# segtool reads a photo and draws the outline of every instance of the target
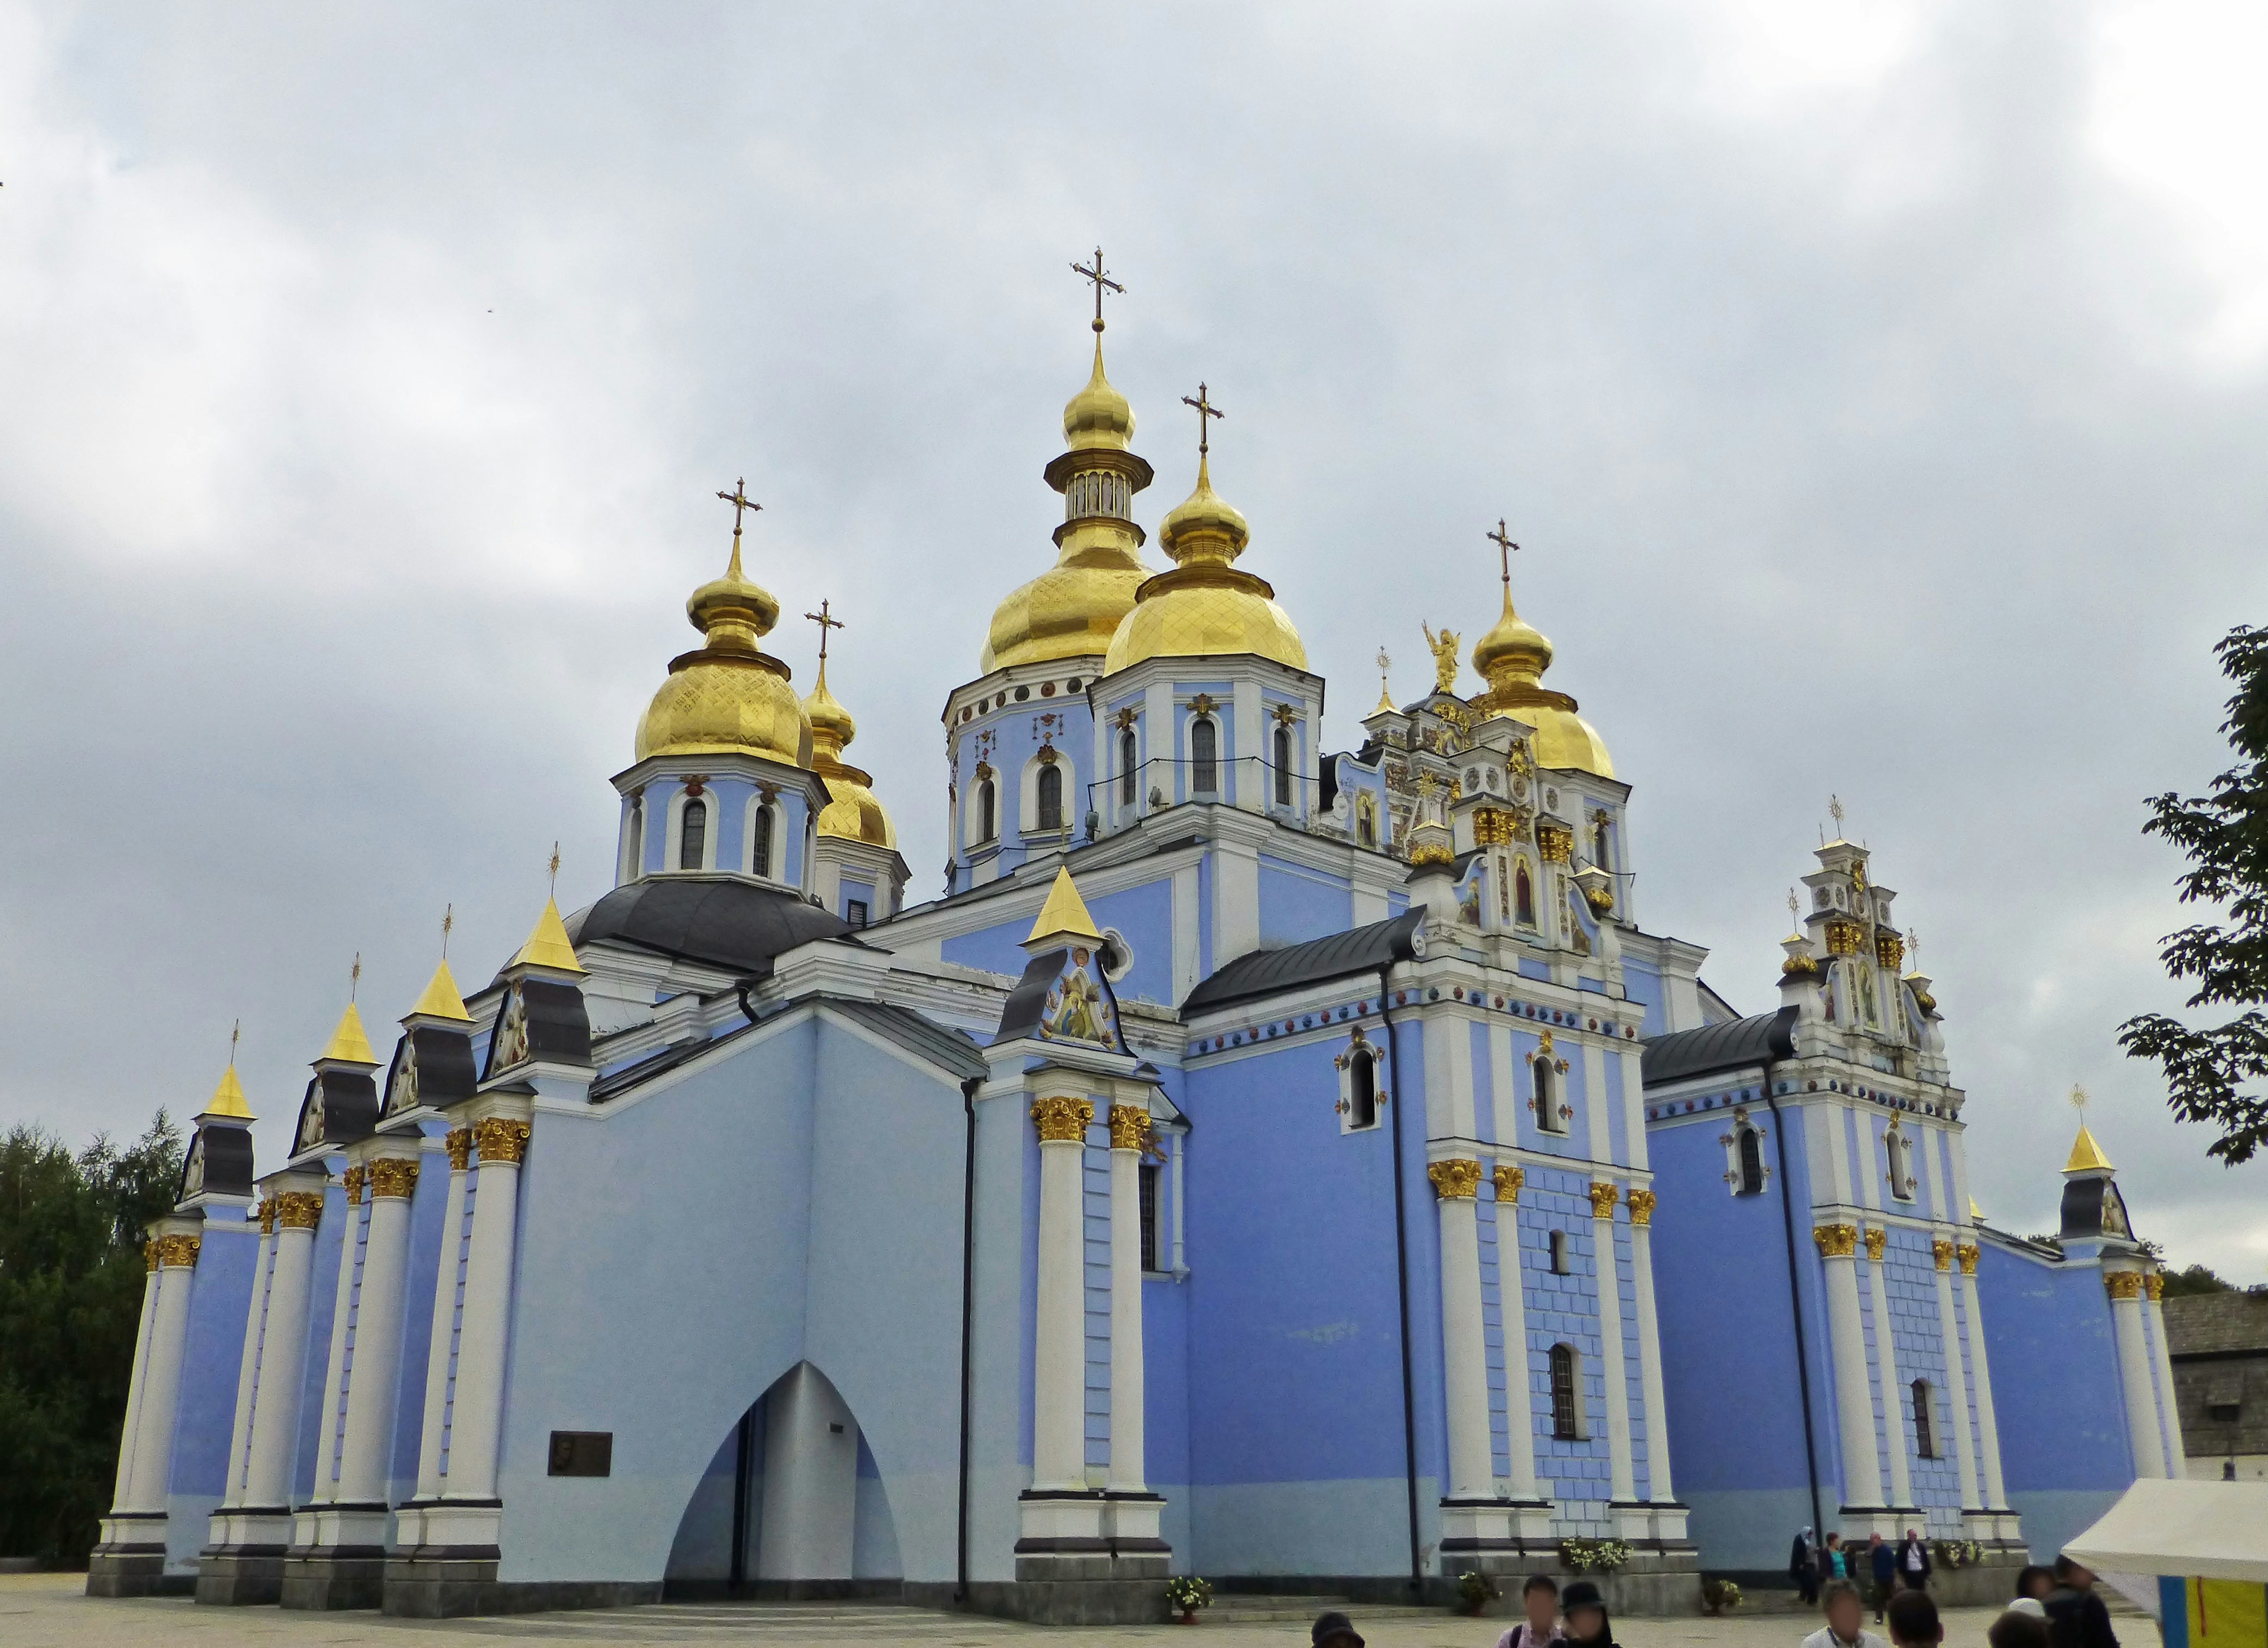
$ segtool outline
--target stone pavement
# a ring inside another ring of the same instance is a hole
[[[101,1600],[84,1597],[84,1574],[0,1575],[0,1643],[10,1648],[585,1648],[590,1644],[699,1644],[708,1648],[832,1648],[851,1643],[914,1642],[949,1648],[986,1648],[1049,1637],[1071,1648],[1111,1648],[1139,1643],[1162,1648],[1254,1648],[1273,1644],[1303,1648],[1312,1613],[1332,1604],[1321,1599],[1221,1599],[1193,1630],[1172,1625],[1068,1630],[1031,1626],[979,1616],[862,1603],[674,1605],[449,1621],[402,1621],[370,1613],[287,1613],[274,1608],[202,1608],[185,1599]],[[1786,1614],[1718,1619],[1617,1621],[1621,1648],[1794,1648],[1815,1622]],[[1428,1609],[1347,1607],[1371,1648],[1490,1648],[1508,1621],[1468,1619]],[[1948,1648],[1982,1648],[1996,1609],[1961,1609],[1946,1614]],[[2133,1615],[2117,1622],[2125,1648],[2157,1648],[2158,1636],[2147,1619]],[[419,1644],[419,1633],[451,1639]]]

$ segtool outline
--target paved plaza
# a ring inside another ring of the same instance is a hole
[[[913,1642],[971,1648],[1047,1637],[1104,1648],[1121,1644],[1299,1644],[1307,1642],[1307,1603],[1296,1600],[1235,1599],[1214,1607],[1193,1630],[1173,1625],[1059,1630],[971,1615],[857,1603],[680,1605],[445,1621],[398,1620],[372,1613],[288,1613],[274,1608],[200,1608],[186,1599],[95,1600],[83,1597],[84,1575],[0,1576],[0,1642],[12,1648],[406,1648],[411,1635],[508,1641],[519,1648],[600,1644],[715,1644],[717,1648],[775,1648],[869,1642]],[[1793,1648],[1815,1622],[1809,1615],[1772,1613],[1721,1619],[1617,1621],[1621,1648]],[[1373,1648],[1490,1648],[1507,1621],[1469,1619],[1430,1610],[1351,1608],[1348,1610]],[[1946,1614],[1948,1648],[1982,1648],[1995,1609],[1961,1609]],[[2146,1617],[2122,1615],[2117,1624],[2125,1648],[2157,1648],[2158,1634]]]

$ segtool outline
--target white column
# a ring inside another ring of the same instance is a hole
[[[1893,1505],[1901,1509],[1913,1508],[1906,1439],[1911,1394],[1899,1378],[1887,1288],[1884,1261],[1888,1232],[1879,1225],[1867,1231],[1865,1240],[1875,1328],[1875,1360],[1881,1374],[1882,1411],[1886,1426]]]
[[[519,1170],[531,1134],[530,1121],[493,1115],[475,1126],[480,1167],[468,1256],[462,1321],[451,1424],[446,1496],[453,1499],[490,1500],[496,1497],[505,1353],[510,1315]]]
[[[1997,1422],[1981,1311],[1981,1296],[1973,1283],[1981,1250],[1974,1242],[1955,1244],[1962,1280],[1957,1284],[1965,1310],[1970,1359],[1981,1451],[1980,1475],[1986,1507],[1997,1512],[2007,1511],[1997,1431]]]
[[[1856,1271],[1857,1226],[1837,1222],[1815,1227],[1815,1239],[1824,1262],[1845,1497],[1852,1505],[1872,1508],[1882,1505],[1882,1491]]]
[[[276,1196],[275,1260],[268,1291],[266,1317],[250,1433],[243,1505],[268,1510],[286,1510],[291,1504],[304,1379],[314,1240],[325,1199],[320,1191],[286,1191]]]
[[[1111,1308],[1108,1492],[1145,1493],[1145,1403],[1139,1164],[1149,1137],[1150,1114],[1143,1106],[1113,1106],[1108,1115],[1110,1137],[1110,1289]]]
[[[2157,1394],[2168,1445],[2167,1475],[2176,1480],[2187,1477],[2187,1460],[2182,1435],[2164,1321],[2160,1303],[2163,1284],[2162,1273],[2154,1270],[2146,1276],[2143,1313],[2154,1342]]]
[[[261,1203],[261,1236],[257,1248],[253,1291],[247,1316],[231,1439],[220,1510],[232,1510],[244,1504],[259,1360],[265,1315],[265,1296],[271,1281],[276,1242],[274,1225],[276,1210],[272,1196]]]
[[[308,1507],[328,1505],[338,1497],[336,1479],[339,1416],[344,1394],[347,1343],[352,1312],[362,1224],[363,1169],[357,1165],[348,1167],[343,1175],[347,1201],[326,1375],[317,1416],[315,1471]],[[316,1525],[312,1519],[303,1520],[295,1536],[295,1544],[311,1545],[316,1542]]]
[[[453,1128],[445,1139],[451,1167],[444,1209],[439,1260],[432,1303],[429,1357],[422,1418],[416,1499],[428,1500],[438,1497],[442,1489],[441,1446],[448,1401],[449,1372],[460,1266],[464,1256],[463,1214],[473,1138],[470,1127]]]
[[[1654,1283],[1651,1267],[1651,1217],[1656,1203],[1656,1192],[1646,1188],[1633,1188],[1628,1193],[1633,1252],[1633,1269],[1642,1392],[1648,1436],[1649,1501],[1659,1504],[1675,1501],[1672,1481]]]
[[[113,1500],[114,1512],[122,1512],[129,1509],[137,1427],[153,1342],[152,1328],[160,1286],[158,1242],[154,1238],[145,1241],[146,1276],[127,1404],[122,1431]]]
[[[1441,1253],[1440,1286],[1449,1468],[1446,1497],[1458,1501],[1493,1497],[1493,1466],[1487,1383],[1484,1313],[1476,1220],[1476,1191],[1482,1166],[1477,1160],[1452,1159],[1430,1163],[1427,1172],[1437,1191]]]
[[[170,1232],[158,1238],[158,1291],[148,1337],[149,1353],[134,1426],[132,1472],[126,1508],[150,1516],[166,1512],[174,1427],[183,1365],[188,1320],[200,1243],[198,1236]]]
[[[1979,1488],[1972,1435],[1968,1380],[1964,1374],[1962,1349],[1954,1299],[1952,1268],[1955,1242],[1949,1234],[1933,1238],[1933,1247],[1940,1331],[1947,1372],[1947,1414],[1954,1432],[1961,1505],[1964,1512],[1984,1508],[1978,1497]]]
[[[1524,1304],[1524,1280],[1516,1209],[1525,1171],[1510,1164],[1498,1164],[1493,1174],[1497,1195],[1497,1230],[1499,1307],[1506,1366],[1507,1430],[1511,1499],[1529,1502],[1539,1499],[1535,1453],[1535,1394],[1529,1366]]]
[[[2166,1464],[2152,1379],[2151,1358],[2144,1337],[2140,1299],[2142,1278],[2139,1270],[2105,1271],[2104,1281],[2111,1300],[2128,1426],[2138,1476],[2155,1478],[2165,1475]]]
[[[1040,1177],[1035,1368],[1034,1489],[1038,1491],[1086,1491],[1083,1159],[1086,1132],[1094,1109],[1090,1100],[1065,1097],[1041,1099],[1030,1109],[1039,1130]]]
[[[1625,1505],[1636,1500],[1619,1270],[1616,1250],[1614,1211],[1620,1188],[1610,1181],[1593,1181],[1589,1192],[1594,1211],[1601,1328],[1602,1370],[1604,1380],[1610,1469],[1610,1499]]]
[[[382,1505],[388,1499],[394,1422],[399,1389],[400,1356],[409,1232],[409,1210],[419,1165],[416,1157],[377,1156],[364,1163],[370,1211],[356,1316],[354,1354],[342,1445],[338,1498],[350,1505]]]

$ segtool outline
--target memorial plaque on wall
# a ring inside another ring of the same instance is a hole
[[[608,1477],[611,1472],[612,1433],[556,1431],[550,1433],[549,1474],[554,1476]]]

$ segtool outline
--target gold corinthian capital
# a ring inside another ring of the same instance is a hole
[[[1594,1220],[1611,1220],[1620,1195],[1619,1188],[1611,1181],[1593,1181],[1588,1188],[1588,1195]]]
[[[2103,1279],[2109,1297],[2114,1300],[2138,1300],[2142,1292],[2142,1278],[2140,1273],[2132,1271],[2116,1271],[2106,1273]]]
[[[276,1198],[278,1228],[313,1230],[318,1226],[323,1208],[323,1196],[320,1192],[291,1191],[279,1194]]]
[[[350,1205],[359,1205],[362,1202],[364,1181],[366,1175],[363,1166],[357,1164],[346,1168],[341,1179]]]
[[[1957,1245],[1955,1251],[1962,1274],[1972,1276],[1976,1272],[1980,1252],[1979,1247],[1973,1243],[1962,1243]]]
[[[372,1197],[407,1199],[413,1196],[420,1166],[417,1161],[395,1159],[379,1159],[368,1164],[368,1182]]]
[[[1871,1227],[1866,1231],[1864,1240],[1867,1254],[1871,1262],[1880,1263],[1882,1260],[1887,1243],[1887,1231],[1881,1227]]]
[[[1933,1258],[1935,1269],[1940,1271],[1950,1271],[1954,1258],[1955,1244],[1949,1238],[1933,1238],[1932,1244]]]
[[[1634,1188],[1627,1194],[1632,1225],[1638,1227],[1649,1227],[1653,1212],[1657,1203],[1657,1194],[1650,1188]]]
[[[162,1268],[194,1268],[197,1262],[201,1247],[201,1238],[182,1234],[167,1234],[157,1239],[158,1262]]]
[[[1152,1135],[1152,1118],[1146,1107],[1115,1105],[1108,1109],[1108,1120],[1113,1150],[1145,1151],[1149,1147]]]
[[[475,1140],[470,1127],[460,1126],[450,1129],[444,1140],[453,1172],[463,1172],[468,1170]]]
[[[482,1164],[519,1164],[523,1160],[532,1133],[532,1125],[528,1121],[491,1117],[478,1123],[474,1129],[479,1159]]]
[[[1449,1159],[1431,1163],[1426,1172],[1441,1200],[1464,1200],[1476,1198],[1482,1173],[1481,1164],[1476,1160],[1467,1159]]]
[[[2164,1278],[2161,1273],[2153,1271],[2144,1277],[2145,1296],[2154,1304],[2161,1299],[2164,1285]]]
[[[1524,1169],[1515,1165],[1498,1165],[1494,1167],[1492,1175],[1498,1201],[1499,1204],[1516,1206],[1524,1183]]]
[[[1854,1258],[1858,1242],[1857,1226],[1844,1223],[1835,1223],[1815,1226],[1814,1238],[1823,1258]]]
[[[1090,1100],[1064,1096],[1036,1100],[1029,1109],[1042,1142],[1082,1143],[1095,1108]]]

